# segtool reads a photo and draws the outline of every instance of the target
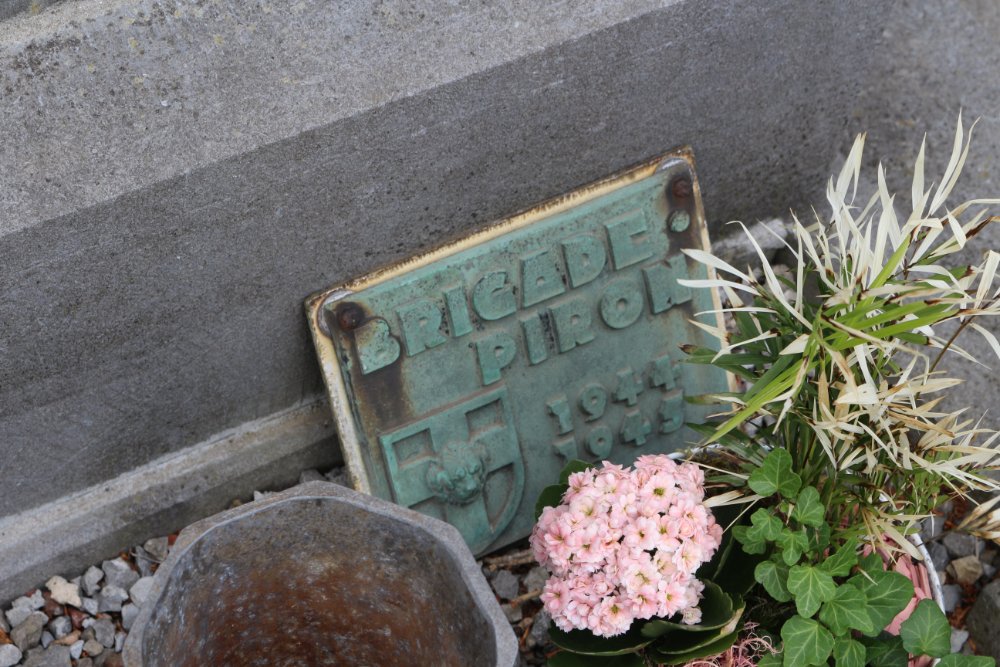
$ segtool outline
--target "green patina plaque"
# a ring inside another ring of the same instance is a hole
[[[683,424],[704,419],[709,409],[685,403],[684,396],[728,389],[728,377],[710,366],[681,364],[680,344],[712,345],[708,337],[688,320],[714,306],[709,290],[692,291],[676,283],[679,277],[704,277],[704,268],[681,254],[681,247],[707,247],[707,235],[690,152],[681,150],[563,196],[423,256],[312,296],[307,302],[309,320],[341,438],[344,456],[356,488],[455,524],[476,554],[497,548],[530,533],[537,493],[556,480],[567,459],[630,461],[640,454],[677,451],[697,439]]]

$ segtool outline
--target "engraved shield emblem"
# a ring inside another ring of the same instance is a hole
[[[483,552],[503,531],[515,516],[524,488],[524,465],[505,387],[500,387],[424,416],[379,438],[394,499],[399,504],[443,519],[456,526],[474,553]]]

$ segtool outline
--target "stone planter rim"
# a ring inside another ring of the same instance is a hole
[[[495,636],[496,667],[513,667],[519,658],[518,644],[508,621],[474,558],[457,529],[444,522],[374,497],[353,490],[331,482],[314,481],[308,482],[203,519],[183,529],[174,544],[167,558],[157,570],[149,593],[127,637],[122,655],[126,667],[142,667],[142,636],[155,608],[162,597],[170,574],[195,543],[215,530],[245,517],[260,513],[279,505],[306,500],[334,499],[387,518],[409,524],[434,536],[452,557],[477,607],[492,628]]]

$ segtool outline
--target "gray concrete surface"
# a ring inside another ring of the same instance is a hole
[[[1000,8],[990,1],[832,3],[685,1],[534,3],[436,2],[280,3],[221,1],[75,0],[0,21],[0,472],[0,521],[15,523],[58,506],[72,493],[96,498],[132,471],[146,470],[164,457],[183,457],[225,431],[316,399],[321,386],[300,303],[310,292],[414,253],[518,209],[683,143],[693,144],[713,232],[726,220],[768,218],[821,201],[825,178],[856,130],[869,129],[872,152],[910,163],[925,129],[935,142],[930,162],[945,160],[956,112],[982,117],[967,190],[996,192],[1000,135],[997,32]],[[266,475],[262,468],[230,479],[226,489],[247,491]],[[63,566],[72,544],[53,540],[49,567]],[[185,502],[192,514],[218,509],[194,493]],[[981,373],[975,390],[987,403],[995,385]],[[156,532],[148,517],[135,519],[129,530]],[[26,571],[5,564],[0,580]],[[307,453],[315,442],[289,442]]]

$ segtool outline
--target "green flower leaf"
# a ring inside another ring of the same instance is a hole
[[[783,563],[777,563],[773,561],[765,561],[758,564],[754,571],[754,577],[756,581],[763,585],[768,594],[777,602],[787,602],[793,598],[787,587],[787,583],[789,568]]]
[[[806,486],[799,492],[796,503],[791,516],[800,523],[807,526],[818,528],[824,524],[825,514],[819,492],[813,486]]]
[[[734,526],[731,530],[734,538],[741,544],[743,551],[749,554],[763,554],[767,549],[767,544],[757,535],[750,535],[750,527],[741,525],[739,526]]]
[[[920,601],[908,619],[901,624],[900,633],[904,648],[912,654],[940,657],[950,653],[950,646],[951,628],[945,615],[935,602],[929,599],[925,599]]]
[[[773,541],[777,540],[783,529],[783,525],[780,519],[770,513],[767,509],[762,508],[755,511],[751,518],[752,525],[747,532],[747,537],[753,541]]]
[[[914,594],[914,588],[912,582],[904,575],[894,572],[883,571],[871,573],[871,581],[861,574],[851,578],[848,583],[860,588],[867,598],[867,610],[872,620],[873,630],[864,634],[870,636],[876,634],[886,627],[899,612],[907,605]]]
[[[794,597],[798,613],[805,618],[813,616],[819,609],[822,603],[830,601],[835,596],[837,588],[831,576],[815,567],[808,565],[795,565],[790,568],[788,576],[787,587]]]
[[[545,486],[541,491],[536,502],[535,509],[535,520],[537,521],[541,515],[545,507],[556,507],[561,503],[563,495],[568,488],[565,484]]]
[[[814,665],[824,665],[830,655],[834,645],[834,639],[830,632],[816,621],[796,615],[787,621],[781,629],[781,636],[783,640],[784,657],[784,664],[804,667]]]
[[[848,576],[854,565],[858,562],[857,547],[857,541],[853,538],[846,542],[828,558],[823,561],[819,566],[822,571],[826,572],[832,576],[839,577]]]
[[[801,557],[808,549],[808,538],[802,530],[794,531],[784,527],[776,542],[782,549],[782,558],[787,565],[791,566],[798,562]]]
[[[833,651],[836,667],[864,667],[866,660],[866,648],[859,642],[849,638],[840,638],[835,640]]]
[[[640,631],[640,624],[634,623],[625,634],[613,637],[599,637],[586,630],[573,630],[569,632],[562,631],[553,624],[550,624],[549,633],[552,642],[558,647],[574,653],[595,656],[614,656],[636,652],[650,643],[652,639],[643,636]]]
[[[854,629],[868,633],[873,632],[872,620],[866,609],[866,598],[864,593],[855,586],[844,585],[837,588],[836,592],[832,599],[823,604],[818,617],[834,634],[839,636],[846,634],[849,629]]]
[[[649,656],[659,663],[665,665],[683,665],[694,660],[710,656],[717,655],[730,648],[738,636],[738,632],[732,632],[706,645],[683,653],[673,654],[664,653],[656,650],[652,650],[648,651]]]
[[[650,639],[659,637],[670,631],[679,631],[689,633],[696,633],[708,630],[715,630],[726,627],[726,633],[733,631],[727,626],[732,625],[743,615],[743,602],[738,598],[735,605],[732,597],[723,591],[718,585],[711,581],[704,580],[705,587],[699,606],[702,612],[702,620],[697,624],[685,624],[660,618],[654,618],[643,623],[633,624],[632,629],[638,628],[642,636]]]
[[[779,493],[783,496],[790,498],[794,497],[801,487],[801,478],[792,469],[792,458],[785,449],[775,448],[764,459],[760,467],[754,470],[749,477],[748,484],[755,493],[765,497]]]
[[[996,667],[996,662],[993,657],[956,654],[950,654],[941,658],[936,667]]]
[[[861,639],[861,643],[866,647],[866,657],[870,667],[908,667],[909,659],[909,654],[903,647],[901,638],[883,632],[874,638],[865,637]]]

